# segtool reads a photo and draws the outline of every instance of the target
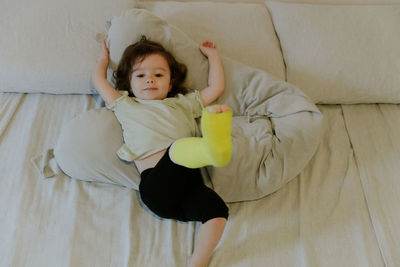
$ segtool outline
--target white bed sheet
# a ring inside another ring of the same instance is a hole
[[[347,128],[350,134],[360,172],[361,181],[372,220],[373,225],[386,266],[400,266],[400,210],[399,206],[400,200],[400,105],[382,104],[375,104],[373,105],[354,105],[344,106],[343,109]]]
[[[193,248],[198,223],[182,223],[170,220],[161,220],[148,212],[141,205],[136,192],[122,187],[77,181],[63,175],[50,179],[42,179],[31,162],[31,158],[44,153],[50,147],[54,147],[63,125],[79,113],[99,106],[90,95],[72,95],[8,94],[2,93],[0,100],[0,266],[184,266]],[[347,131],[349,124],[343,119],[354,115],[356,120],[364,110],[353,112],[354,107],[332,106],[319,106],[324,115],[324,129],[322,143],[308,167],[296,178],[279,191],[257,201],[229,204],[230,216],[226,230],[220,243],[210,262],[210,267],[231,266],[394,266],[399,264],[397,252],[399,248],[398,211],[395,207],[399,190],[384,181],[397,182],[394,172],[388,180],[377,179],[381,182],[378,191],[366,181],[376,179],[367,175],[369,159],[361,150],[354,153],[353,148],[360,149],[349,138]],[[388,120],[400,111],[386,110],[387,114],[371,112]],[[399,128],[391,122],[384,125],[393,135]],[[395,134],[391,140],[399,147]],[[386,140],[386,146],[392,145],[391,141]],[[393,160],[400,156],[396,151]]]

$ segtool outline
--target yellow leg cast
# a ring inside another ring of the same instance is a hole
[[[221,113],[208,112],[205,108],[202,113],[201,124],[201,128],[203,137],[192,137],[179,139],[171,146],[170,155],[171,160],[177,164],[190,168],[198,168],[210,165],[221,167],[227,165],[230,160],[232,152],[231,130],[232,110],[230,109]]]

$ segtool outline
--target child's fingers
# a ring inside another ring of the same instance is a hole
[[[103,40],[102,45],[103,52],[104,52],[108,54],[109,52],[109,51],[106,44],[106,40]]]
[[[202,46],[210,48],[216,48],[215,44],[211,41],[207,40],[203,42],[202,45]]]
[[[107,49],[107,46],[105,38],[102,43],[103,48]]]

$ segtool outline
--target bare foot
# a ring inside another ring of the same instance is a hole
[[[218,105],[213,105],[206,107],[207,112],[211,113],[215,113],[216,114],[225,112],[231,109],[230,108],[230,107],[225,104],[220,104],[222,105],[216,104]]]

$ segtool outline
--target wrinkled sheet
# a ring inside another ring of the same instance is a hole
[[[344,116],[346,120],[346,126],[350,135],[355,152],[356,159],[360,170],[360,177],[373,225],[386,266],[400,266],[400,210],[399,206],[400,200],[400,105],[382,104],[374,104],[372,105],[353,105],[343,106]]]
[[[81,112],[99,106],[89,95],[42,95],[0,94],[0,266],[185,266],[185,262],[191,253],[199,223],[186,223],[159,219],[143,208],[135,191],[123,187],[78,181],[61,175],[56,178],[43,179],[30,160],[54,146],[63,125]],[[355,142],[349,138],[349,116],[363,116],[363,109],[354,114],[353,107],[334,106],[318,106],[324,116],[321,142],[312,160],[301,173],[280,190],[259,200],[229,204],[230,214],[226,230],[219,245],[210,262],[210,267],[231,266],[386,266],[399,266],[398,254],[398,208],[396,169],[392,169],[399,154],[390,148],[400,146],[396,138],[398,123],[390,118],[399,112],[385,108],[369,112],[379,117],[375,120],[368,119],[369,127],[380,126],[371,133],[392,137],[383,141],[371,141],[370,137],[359,141],[368,142],[371,150],[377,150],[381,144],[385,145],[385,154],[375,152],[377,160],[387,162],[384,166],[368,166],[371,154],[363,153]],[[365,175],[373,168],[385,173],[385,178]],[[350,138],[358,130],[351,129]],[[365,181],[374,181],[370,188]]]

